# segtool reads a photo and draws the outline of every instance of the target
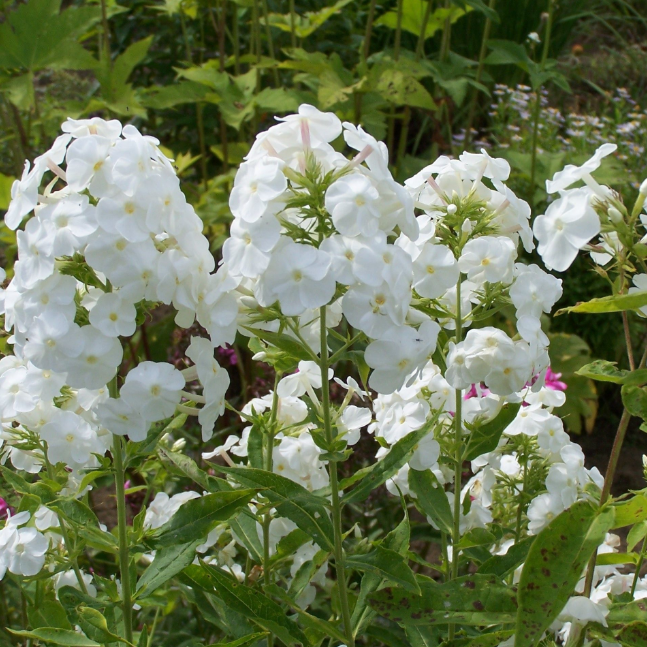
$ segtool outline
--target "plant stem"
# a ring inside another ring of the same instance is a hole
[[[373,30],[376,6],[376,0],[371,0],[369,7],[366,26],[362,51],[362,62],[365,64],[369,56],[371,39]]]
[[[115,482],[117,506],[120,573],[122,603],[125,637],[129,644],[133,642],[132,603],[129,568],[129,550],[126,520],[126,504],[124,487],[125,475],[123,456],[122,437],[115,435],[113,441],[113,456],[115,471]]]
[[[539,119],[541,110],[541,94],[542,84],[535,88],[536,96],[536,100],[534,109],[531,160],[530,187],[530,194],[529,196],[531,205],[534,205],[534,197],[536,174],[536,164],[538,140]],[[548,55],[552,30],[552,25],[555,2],[555,0],[548,0],[548,14],[544,39],[544,44],[540,66],[540,71],[543,72]]]
[[[631,371],[635,371],[635,363],[629,325],[628,315],[627,311],[623,311],[622,314],[623,326],[629,366]]]
[[[108,69],[110,69],[111,65],[110,36],[107,12],[107,4],[106,0],[101,0],[102,33],[102,47]]]
[[[456,400],[454,420],[455,449],[454,460],[454,492],[452,542],[451,575],[452,580],[458,578],[459,564],[459,552],[456,548],[460,540],[461,485],[463,448],[462,443],[462,389],[456,389],[455,394]],[[460,276],[456,290],[456,328],[455,343],[459,344],[462,339],[461,287]],[[451,623],[448,627],[448,639],[452,640],[455,635],[455,624]]]
[[[296,31],[296,19],[295,4],[295,0],[289,0],[290,24],[291,42],[291,46],[293,49],[297,47]]]
[[[347,647],[354,647],[355,643],[352,628],[347,587],[344,559],[341,513],[341,506],[338,483],[337,465],[329,463],[334,535],[334,547],[335,563],[344,631],[347,641]],[[329,361],[327,339],[326,314],[326,307],[322,306],[320,310],[320,330],[321,342],[320,365],[322,381],[322,413],[325,436],[328,444],[332,444],[334,440],[330,414],[330,404],[329,381],[328,377]]]
[[[241,71],[240,66],[240,44],[239,21],[239,14],[238,5],[234,4],[233,27],[233,37],[234,59],[234,67],[235,75],[239,76]]]
[[[266,31],[266,35],[268,46],[268,50],[270,58],[275,59],[275,55],[274,46],[272,38],[270,25],[269,20],[269,16],[267,0],[262,0],[262,8]],[[280,82],[278,74],[278,70],[275,66],[273,72],[275,87],[280,88]]]
[[[450,50],[451,38],[451,34],[452,24],[449,14],[445,21],[442,34],[440,54],[439,57],[441,62],[445,62],[449,55]],[[445,5],[448,10],[452,7],[452,0],[447,0]]]
[[[280,379],[280,373],[276,372],[275,377],[271,410],[269,423],[264,438],[263,469],[268,472],[273,472],[273,450],[275,431],[279,400],[277,390],[278,383]],[[265,513],[263,520],[263,576],[265,586],[269,586],[271,582],[270,555],[270,535],[271,515],[269,511]],[[267,639],[268,647],[273,647],[274,641],[274,635],[270,634]]]
[[[424,52],[424,49],[426,37],[426,31],[433,3],[433,0],[427,0],[427,4],[425,8],[425,13],[423,14],[423,18],[416,48],[416,60],[418,61],[421,57]]]
[[[57,517],[59,524],[65,547],[69,555],[72,551],[72,545],[64,521],[61,515],[57,513]],[[77,557],[75,556],[70,560],[78,583],[82,592],[88,594],[87,588],[78,565]],[[44,455],[47,474],[50,480],[54,481],[55,479],[53,468],[47,457],[47,448],[45,445]]]
[[[487,52],[487,43],[489,39],[492,23],[491,18],[487,16],[485,22],[479,56],[477,72],[475,79],[476,83],[480,83],[484,69],[484,64]],[[472,97],[466,130],[465,141],[465,149],[468,150],[471,140],[471,132],[476,112],[477,101],[479,93],[478,88],[473,88],[473,92]],[[494,10],[496,4],[496,0],[490,0],[489,4],[489,8]]]

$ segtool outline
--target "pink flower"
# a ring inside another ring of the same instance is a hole
[[[568,387],[566,383],[559,380],[563,374],[553,372],[549,366],[546,372],[545,382],[545,386],[550,389],[555,390],[561,391],[565,391]]]

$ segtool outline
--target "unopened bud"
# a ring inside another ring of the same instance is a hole
[[[447,213],[450,215],[454,215],[457,211],[457,206],[454,204],[449,204],[447,207]]]
[[[619,210],[612,206],[608,208],[608,212],[607,212],[609,217],[612,222],[617,224],[621,222],[622,222],[623,218],[622,215]]]
[[[647,196],[647,179],[645,179],[642,183],[639,189],[639,193],[642,195]]]
[[[182,438],[175,441],[172,447],[172,451],[178,452],[182,450],[186,445],[186,439]]]
[[[473,228],[473,223],[468,219],[466,219],[463,223],[461,229],[464,234],[469,234],[472,232]]]

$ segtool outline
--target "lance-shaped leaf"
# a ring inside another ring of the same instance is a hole
[[[516,620],[515,647],[530,647],[535,645],[543,633],[557,617],[572,594],[586,564],[593,553],[602,542],[608,530],[613,526],[614,510],[609,506],[601,510],[587,501],[578,501],[550,522],[537,536],[530,549],[521,574],[518,597],[519,607]]]
[[[451,535],[453,528],[453,516],[445,490],[438,484],[430,470],[418,471],[413,469],[409,471],[408,478],[409,486],[416,496],[416,502],[425,515],[429,517],[441,531]]]
[[[374,573],[385,579],[401,586],[405,589],[419,595],[421,592],[413,572],[409,566],[405,557],[395,551],[376,545],[375,549],[364,555],[346,557],[346,567],[361,571]]]
[[[259,632],[257,633],[251,634],[238,639],[231,642],[220,642],[213,644],[209,645],[209,647],[250,647],[268,635],[267,632]]]
[[[406,625],[442,625],[457,623],[477,625],[513,623],[517,607],[515,588],[504,585],[496,576],[476,574],[462,577],[443,584],[438,584],[428,581],[419,583],[423,595],[419,596],[406,593],[400,589],[383,589],[369,596],[371,607],[385,618]]]
[[[48,628],[44,627],[28,631],[17,631],[10,629],[6,629],[14,635],[41,642],[68,647],[100,647],[101,644],[90,639],[85,636],[74,631],[56,628]]]
[[[281,606],[257,590],[239,583],[236,579],[221,569],[202,563],[202,567],[212,582],[217,593],[223,600],[227,606],[244,616],[263,629],[274,634],[287,645],[301,645],[308,647],[310,643],[305,635],[296,623],[288,618]]]
[[[509,548],[505,555],[494,555],[481,564],[478,570],[479,573],[486,574],[492,574],[502,578],[514,569],[518,567],[524,561],[533,542],[536,537],[531,536],[525,538]]]
[[[647,495],[639,494],[619,504],[614,506],[615,510],[615,515],[613,529],[635,524],[647,519]]]
[[[171,519],[154,532],[152,536],[154,545],[158,548],[183,544],[206,537],[211,530],[219,523],[226,521],[238,511],[249,503],[255,494],[256,490],[246,489],[212,493],[199,498],[192,499],[183,504]]]
[[[418,443],[428,434],[432,432],[438,417],[437,414],[421,428],[412,432],[394,444],[384,458],[370,467],[359,471],[353,476],[343,481],[340,486],[343,490],[359,480],[359,485],[343,496],[342,500],[344,504],[362,501],[368,497],[373,491],[396,473],[411,457],[417,448]]]
[[[262,493],[275,507],[279,516],[283,516],[289,519],[310,536],[322,548],[332,551],[334,547],[334,533],[331,520],[328,513],[326,500],[313,494],[298,484],[282,476],[254,468],[217,466],[220,470],[229,475],[243,486],[263,489]]]
[[[556,315],[573,312],[578,313],[603,313],[618,312],[632,310],[637,310],[647,305],[647,291],[637,291],[630,294],[616,295],[593,299],[589,301],[576,304],[576,305],[559,310]]]
[[[187,543],[165,547],[158,550],[153,561],[144,572],[137,583],[136,596],[149,595],[166,582],[193,562],[196,552],[196,548],[203,542],[202,538]]]
[[[494,419],[477,427],[471,432],[464,455],[464,460],[473,460],[483,454],[494,450],[497,446],[502,434],[505,429],[515,418],[521,405],[516,403],[505,405]]]
[[[647,647],[647,622],[635,621],[625,626],[616,634],[616,638],[620,641],[622,645],[634,647]]]

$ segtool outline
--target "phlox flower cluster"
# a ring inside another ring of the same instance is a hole
[[[2,312],[14,354],[0,359],[0,406],[2,451],[16,469],[37,473],[47,464],[63,463],[68,469],[72,492],[83,470],[92,469],[112,444],[113,434],[143,441],[151,425],[173,415],[183,398],[203,404],[200,409],[184,407],[199,415],[205,439],[211,436],[216,418],[222,413],[229,378],[214,358],[214,346],[233,340],[237,303],[226,292],[227,278],[214,272],[215,266],[200,220],[185,198],[170,160],[162,154],[155,139],[117,121],[94,119],[77,121],[69,119],[51,149],[30,164],[26,162],[23,177],[15,182],[5,223],[14,230],[28,217],[24,227],[17,231],[18,256],[11,281],[2,294]],[[116,379],[123,361],[122,338],[134,335],[138,321],[159,303],[175,308],[177,325],[189,327],[196,319],[212,338],[194,338],[186,354],[194,364],[183,373],[168,363],[145,361],[129,369],[120,388]],[[198,380],[203,389],[202,396],[183,392],[186,383]]]

